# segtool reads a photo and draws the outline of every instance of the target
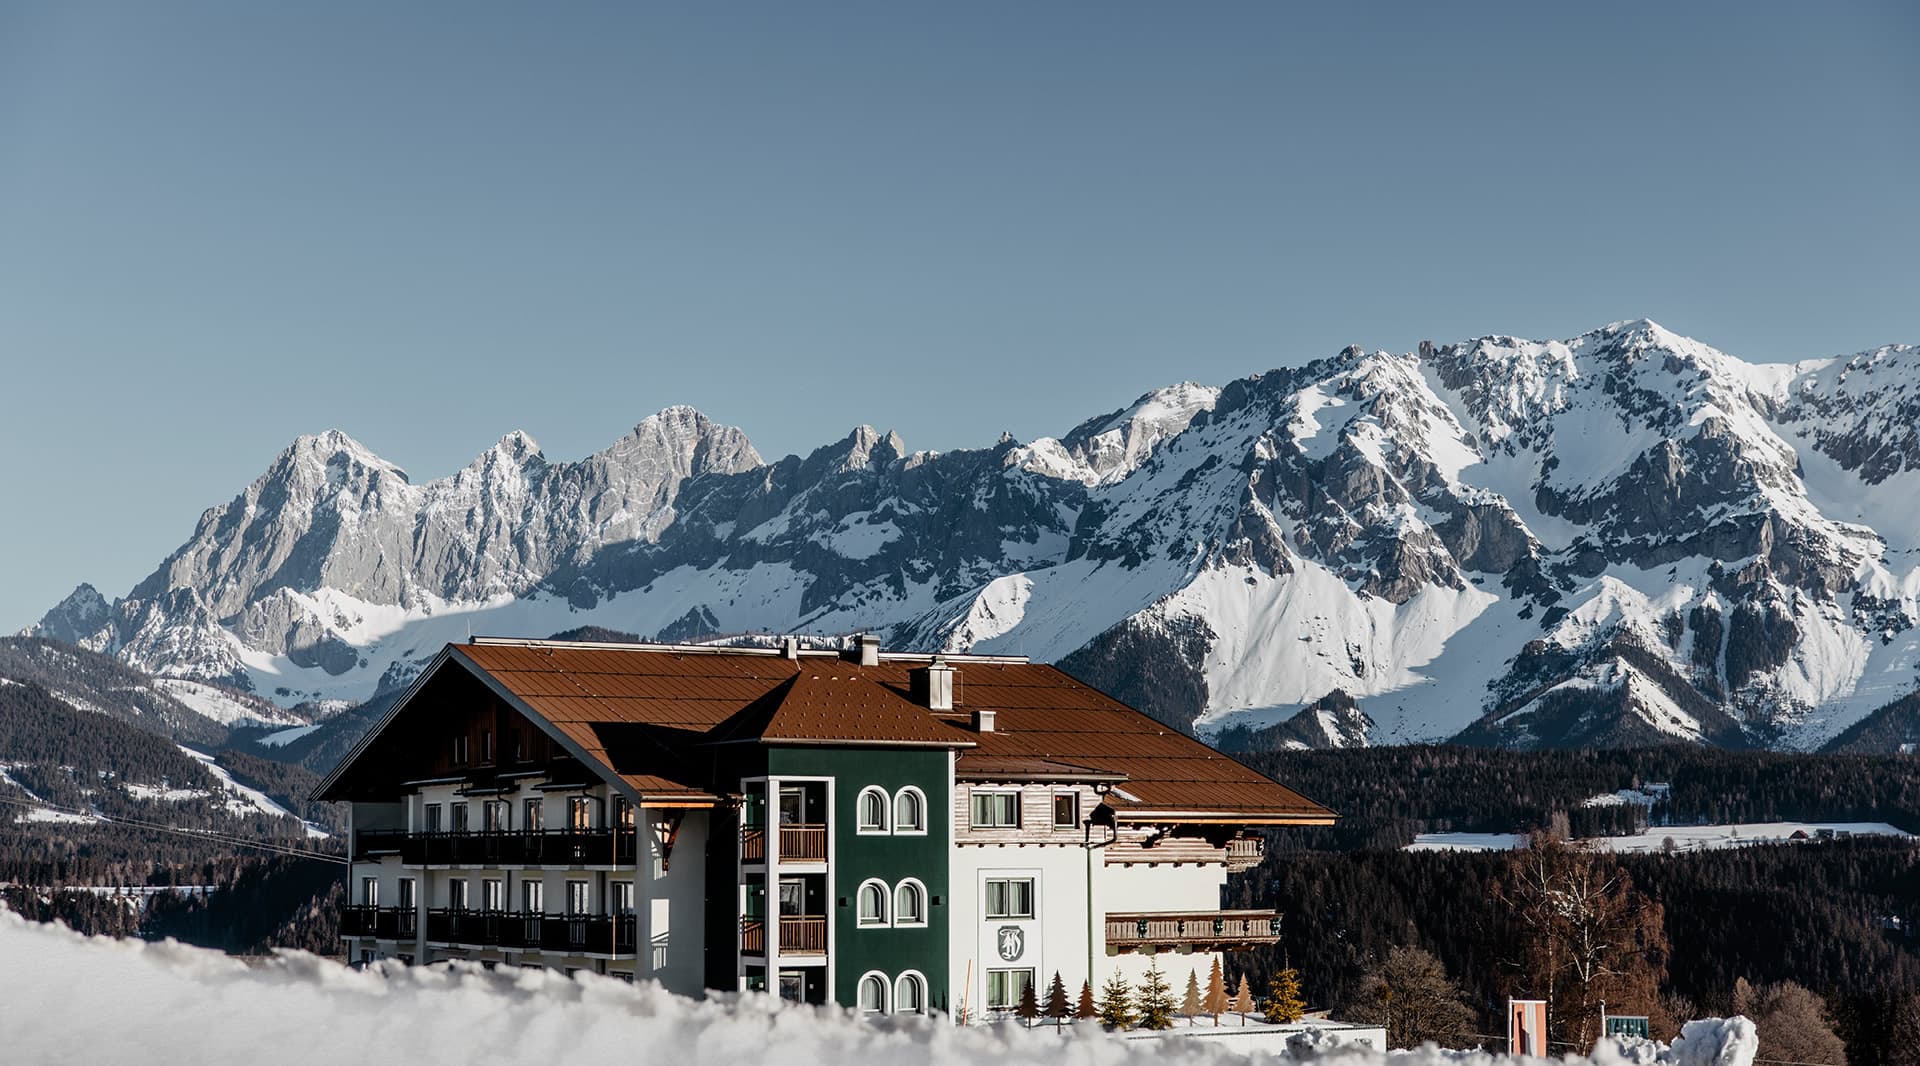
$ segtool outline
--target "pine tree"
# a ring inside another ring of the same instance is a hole
[[[1044,1014],[1057,1025],[1070,1015],[1071,1007],[1061,974],[1056,971],[1051,984],[1045,1005]]]
[[[1267,996],[1261,1007],[1267,1021],[1278,1024],[1290,1023],[1298,1020],[1304,1014],[1305,1004],[1301,995],[1301,987],[1298,971],[1292,968],[1286,968],[1275,973],[1270,982]]]
[[[1091,981],[1083,981],[1083,986],[1073,1016],[1077,1020],[1093,1019],[1099,1017],[1099,1013],[1096,1009]]]
[[[1233,1003],[1233,1008],[1240,1016],[1242,1025],[1246,1025],[1246,1015],[1255,1009],[1254,999],[1247,976],[1243,973],[1240,978],[1237,991]]]
[[[1213,961],[1208,980],[1203,1006],[1207,1013],[1213,1015],[1216,1026],[1220,1025],[1220,1016],[1229,1009],[1230,1002],[1225,989],[1223,974],[1219,959],[1217,955]]]
[[[1125,978],[1117,972],[1102,986],[1102,994],[1097,1016],[1103,1025],[1110,1029],[1129,1029],[1135,1021],[1131,1000],[1133,990]]]
[[[1015,1012],[1029,1028],[1041,1014],[1041,1010],[1035,991],[1035,985],[1031,980],[1023,984],[1020,1000]]]
[[[1196,971],[1190,969],[1189,980],[1180,1012],[1186,1017],[1191,1025],[1194,1018],[1202,1012],[1197,975]]]
[[[1152,1030],[1171,1029],[1174,1007],[1171,990],[1156,962],[1150,959],[1148,968],[1139,986],[1140,1028]]]

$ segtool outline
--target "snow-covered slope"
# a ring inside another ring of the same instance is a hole
[[[946,453],[910,452],[899,436],[862,427],[811,454],[762,463],[742,434],[680,407],[648,419],[626,440],[577,464],[550,464],[524,434],[511,434],[454,477],[419,484],[340,433],[300,439],[234,502],[207,512],[191,540],[127,596],[110,603],[84,586],[40,626],[171,676],[233,683],[282,702],[358,697],[399,684],[442,643],[476,633],[536,635],[592,625],[680,640],[742,633],[879,631],[892,646],[1021,653],[1054,661],[1179,725],[1265,727],[1338,690],[1364,703],[1374,742],[1454,737],[1517,745],[1662,741],[1814,747],[1916,686],[1920,665],[1920,518],[1900,504],[1920,485],[1920,352],[1904,347],[1789,365],[1759,367],[1640,320],[1553,342],[1490,336],[1401,355],[1359,350],[1213,387],[1176,384],[1056,437]]]

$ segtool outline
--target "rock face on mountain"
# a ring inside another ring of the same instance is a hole
[[[549,464],[525,435],[511,434],[455,476],[419,484],[338,432],[299,440],[235,501],[207,512],[190,541],[126,596],[110,604],[84,586],[37,627],[157,672],[250,687],[279,701],[364,696],[467,631],[528,636],[592,626],[677,640],[747,633],[879,631],[891,646],[1026,654],[1052,661],[1186,729],[1275,725],[1335,690],[1363,701],[1371,742],[1451,738],[1524,746],[1661,741],[1814,748],[1914,688],[1920,673],[1920,388],[1920,351],[1905,346],[1788,366],[1752,365],[1641,320],[1547,343],[1492,336],[1401,355],[1359,350],[1213,387],[1177,384],[1057,437],[947,453],[910,452],[899,436],[862,427],[809,455],[762,462],[741,433],[681,407],[660,413],[610,449],[573,464]]]

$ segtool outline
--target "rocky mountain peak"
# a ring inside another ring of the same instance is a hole
[[[1398,354],[1352,347],[1335,356],[1214,386],[1171,384],[1055,437],[909,456],[900,435],[863,425],[807,454],[766,465],[742,433],[687,407],[667,407],[585,460],[553,463],[526,434],[511,433],[454,476],[415,484],[342,434],[305,438],[238,499],[209,511],[192,538],[94,628],[100,647],[170,673],[287,690],[280,700],[360,696],[468,631],[540,634],[591,626],[648,634],[882,631],[894,647],[1019,653],[1056,661],[1181,727],[1260,729],[1293,721],[1296,741],[1334,743],[1466,737],[1494,744],[1606,743],[1648,737],[1676,742],[1813,746],[1920,681],[1920,522],[1907,504],[1920,489],[1920,352],[1900,347],[1789,366],[1756,366],[1642,319],[1554,341],[1490,335]],[[101,604],[75,593],[42,626],[76,634],[100,615]],[[1336,689],[1367,708],[1319,702]]]

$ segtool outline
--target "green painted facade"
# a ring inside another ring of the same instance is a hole
[[[952,804],[949,751],[942,749],[857,748],[836,746],[769,748],[767,774],[833,778],[832,802],[833,850],[831,900],[835,915],[834,955],[836,976],[832,999],[847,1006],[857,1002],[857,983],[868,971],[880,971],[893,980],[906,970],[918,971],[927,981],[928,1009],[949,1011],[948,858]],[[905,877],[917,878],[927,890],[927,925],[923,928],[859,927],[855,895],[862,881],[875,877],[894,887]],[[921,789],[927,801],[926,835],[870,835],[858,833],[857,796],[866,786],[878,786],[893,794],[907,784]]]

